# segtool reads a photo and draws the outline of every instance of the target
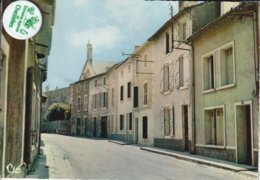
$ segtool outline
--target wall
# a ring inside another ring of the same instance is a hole
[[[213,157],[224,159],[228,159],[235,161],[235,159],[228,158],[229,154],[228,150],[236,150],[235,121],[234,104],[238,102],[248,101],[252,101],[253,109],[253,133],[254,131],[253,139],[254,149],[257,150],[258,144],[258,134],[257,136],[258,128],[257,121],[258,106],[256,97],[254,96],[254,92],[256,89],[256,75],[251,72],[255,72],[254,58],[253,29],[252,18],[246,18],[245,22],[241,23],[236,21],[227,21],[227,23],[220,24],[217,28],[206,33],[194,43],[195,65],[194,67],[195,71],[195,95],[196,99],[195,101],[196,137],[196,141],[198,153],[211,156],[207,151],[217,151],[214,149],[206,148],[204,145],[205,134],[204,130],[203,113],[203,108],[219,105],[224,105],[226,114],[225,115],[226,124],[225,125],[225,152],[215,153]],[[235,86],[229,88],[208,93],[202,93],[202,56],[207,53],[232,41],[234,42],[235,69],[236,77]],[[203,152],[200,147],[204,147]]]

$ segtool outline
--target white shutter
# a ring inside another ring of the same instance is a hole
[[[176,60],[175,71],[175,84],[176,88],[179,88],[179,59]]]
[[[173,90],[174,88],[174,61],[172,59],[170,66],[169,70],[170,68],[170,74],[169,72],[170,76],[170,81],[169,79],[170,86],[170,90]]]
[[[170,111],[169,109],[170,113],[170,135],[173,135],[173,117],[172,106],[170,106]]]
[[[164,108],[161,108],[160,119],[161,117],[161,136],[164,137]]]
[[[160,72],[160,91],[162,94],[163,90],[163,67],[161,67]]]
[[[175,39],[174,43],[174,47],[177,47],[178,45],[179,36],[177,35],[179,34],[178,30],[178,26],[176,25],[175,24],[174,31],[174,41]]]

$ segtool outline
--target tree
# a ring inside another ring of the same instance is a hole
[[[70,106],[66,105],[68,104],[59,103],[55,103],[50,106],[49,106],[48,110],[48,114],[47,116],[49,121],[64,120],[70,119],[71,115],[71,110]]]

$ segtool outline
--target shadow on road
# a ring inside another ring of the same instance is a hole
[[[27,178],[44,179],[49,179],[49,167],[47,166],[46,155],[44,153],[42,148],[41,147],[40,153],[37,159],[35,164],[34,171],[29,172],[29,174],[25,177]],[[42,141],[41,146],[44,146],[44,144]]]

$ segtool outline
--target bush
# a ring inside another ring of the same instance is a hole
[[[49,121],[64,120],[70,119],[71,115],[71,110],[69,106],[65,104],[61,103],[55,103],[50,106],[49,106],[48,110],[48,114],[47,117]]]

